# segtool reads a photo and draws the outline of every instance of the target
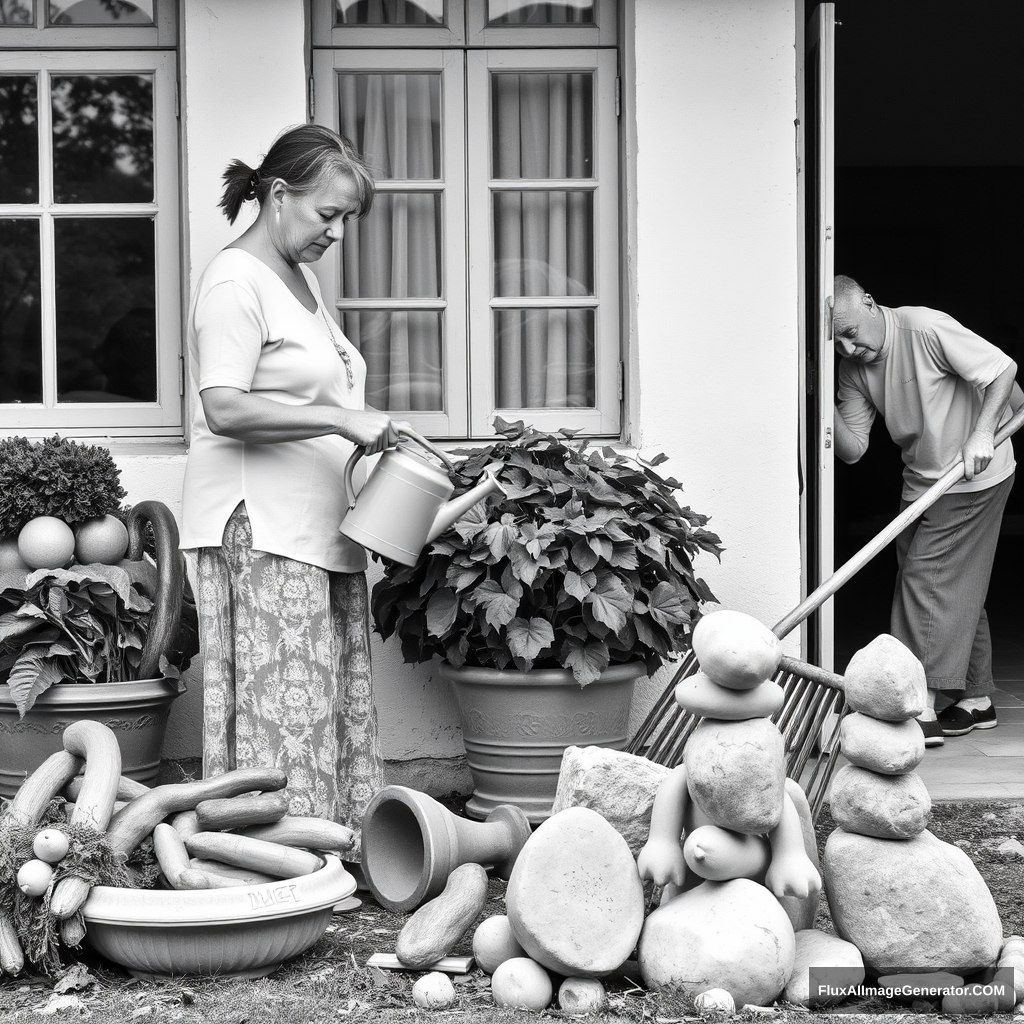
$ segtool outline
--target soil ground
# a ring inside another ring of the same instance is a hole
[[[365,963],[374,952],[391,952],[406,916],[387,912],[362,892],[363,904],[359,909],[334,917],[324,937],[305,954],[268,977],[254,981],[190,978],[153,982],[135,980],[119,968],[85,951],[68,962],[69,972],[57,980],[29,975],[0,982],[0,1020],[7,1024],[37,1023],[48,1015],[106,1024],[137,1020],[239,1024],[323,1024],[340,1020],[389,1024],[430,1020],[439,1024],[508,1022],[534,1018],[575,1019],[555,1009],[531,1015],[495,1008],[490,996],[488,977],[478,969],[453,979],[457,995],[453,1008],[440,1012],[416,1008],[410,990],[419,973],[368,968]],[[1024,934],[1024,860],[997,852],[1006,839],[1024,840],[1024,803],[968,804],[935,804],[930,828],[938,837],[960,846],[970,855],[990,888],[1001,914],[1004,934]],[[600,1024],[668,1024],[697,1019],[686,999],[645,992],[629,966],[622,974],[606,980],[609,1009],[587,1018]],[[852,1024],[860,1017],[887,1024],[938,1011],[937,1004],[921,1002],[909,1007],[875,999],[811,1013],[823,1024]],[[741,1013],[737,1019],[749,1021],[770,1017],[782,1024],[794,1024],[809,1011],[788,1007]],[[504,883],[493,879],[483,917],[504,913]],[[826,808],[817,827],[821,846],[833,827]],[[826,903],[823,899],[816,927],[832,930]],[[472,927],[452,953],[471,953]],[[996,1015],[990,1019],[1010,1021],[1010,1015]]]

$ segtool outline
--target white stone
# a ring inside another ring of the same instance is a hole
[[[996,850],[1001,855],[1009,859],[1024,859],[1024,844],[1014,838],[1005,840]]]
[[[531,958],[562,976],[595,977],[613,972],[631,955],[643,924],[644,910],[643,888],[634,857],[622,836],[600,815],[589,808],[572,807],[551,816],[535,830],[516,859],[506,891],[506,908],[513,935]]]
[[[602,982],[596,978],[587,978],[571,977],[563,980],[558,991],[558,1002],[560,1010],[569,1014],[585,1014],[601,1012],[607,1005],[607,996]]]
[[[736,1011],[735,1001],[730,993],[723,989],[708,989],[698,994],[693,1001],[695,1009],[703,1016],[725,1015],[730,1016],[734,1015]]]
[[[590,808],[600,814],[626,841],[635,858],[647,840],[653,802],[659,786],[671,772],[669,768],[639,756],[596,746],[570,746],[564,751],[552,813],[556,814],[567,808],[577,806]]]
[[[778,901],[764,886],[747,879],[736,879],[724,882],[706,882],[674,898],[652,912],[645,923],[638,947],[638,964],[643,982],[651,989],[679,990],[693,997],[708,989],[726,989],[738,1007],[745,1004],[768,1005],[779,996],[792,972],[795,954],[795,938],[791,922]]]
[[[920,834],[927,827],[931,810],[931,799],[925,783],[915,771],[904,775],[884,775],[851,765],[845,765],[836,774],[832,781],[829,796],[830,809],[835,822],[846,831],[886,839],[908,839]]]
[[[925,750],[923,730],[915,719],[908,719],[902,722],[889,722],[880,720],[859,712],[855,712],[844,717],[840,727],[841,751],[852,764],[875,772],[891,775],[905,774],[915,769],[924,757]]]
[[[839,986],[853,986],[861,984],[865,977],[864,962],[859,950],[851,943],[836,936],[812,929],[806,929],[795,932],[796,947],[793,971],[784,991],[785,999],[791,1003],[804,1006],[811,1006],[810,981],[811,969],[822,968],[830,969],[830,981],[834,972],[843,972],[835,980]],[[815,995],[814,1006],[823,1006],[841,1001],[843,997],[837,994],[833,997]]]
[[[888,634],[881,634],[853,655],[844,674],[844,691],[848,708],[885,721],[902,721],[916,717],[927,707],[927,689],[925,672],[920,660],[899,640]]]
[[[959,849],[938,839],[927,830],[912,839],[897,841],[863,836],[836,829],[827,840],[823,861],[826,894],[837,933],[859,948],[871,976],[941,970],[965,977],[994,963],[1002,943],[1002,926],[992,894],[969,856]]]

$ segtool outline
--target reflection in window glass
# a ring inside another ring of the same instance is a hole
[[[334,26],[355,24],[381,26],[390,25],[438,27],[445,24],[445,0],[353,0],[335,0]]]
[[[0,203],[33,203],[38,201],[37,79],[35,75],[0,75]]]
[[[59,402],[115,402],[156,401],[155,243],[152,218],[102,218],[63,218],[55,220],[57,376]]]
[[[48,0],[47,24],[51,26],[68,25],[95,26],[143,25],[154,25],[154,0],[136,0],[132,3],[127,0]]]
[[[360,351],[367,364],[365,397],[368,405],[386,411],[443,411],[442,334],[442,314],[438,311],[345,310],[342,315],[342,328],[345,334]]]
[[[33,0],[0,0],[0,24],[4,27],[34,26],[35,16]]]
[[[487,26],[522,25],[566,25],[581,24],[588,25],[594,23],[594,0],[563,0],[563,2],[530,2],[530,0],[487,0]]]
[[[496,309],[494,313],[495,363],[495,391],[498,408],[578,408],[595,406],[595,314],[593,309],[533,309]]]
[[[40,257],[39,221],[35,219],[2,219],[0,223],[0,371],[0,403],[38,403],[42,401],[41,352]]]
[[[590,178],[594,172],[594,82],[592,73],[501,72],[491,75],[492,139],[492,177],[500,179],[539,178]]]
[[[153,200],[153,87],[151,75],[54,76],[52,80],[54,197],[56,202],[149,202]]]
[[[377,180],[399,179],[438,180],[441,175],[440,74],[436,73],[359,73],[338,76],[340,133],[349,139],[367,163]]]
[[[593,193],[580,191],[522,192],[494,192],[494,229],[495,265],[494,294],[498,296],[557,296],[594,294]]]

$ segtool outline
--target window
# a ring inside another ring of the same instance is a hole
[[[315,119],[343,132],[366,158],[378,181],[378,197],[367,219],[348,226],[341,251],[325,257],[317,267],[325,297],[337,307],[339,322],[368,363],[367,401],[435,436],[490,437],[493,415],[526,419],[539,427],[572,427],[596,434],[618,434],[620,421],[619,278],[615,9],[607,0],[554,3],[368,0],[324,2],[314,5],[314,86]]]
[[[178,175],[175,54],[172,9],[167,2],[0,0],[0,45],[6,49],[0,71],[0,364],[0,432],[35,433],[55,431],[89,434],[169,434],[181,431]]]

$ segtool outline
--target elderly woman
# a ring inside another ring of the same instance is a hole
[[[371,681],[365,551],[337,532],[345,507],[343,469],[357,445],[372,455],[397,442],[397,427],[386,415],[364,407],[365,363],[324,307],[316,279],[307,266],[343,237],[346,219],[365,216],[375,193],[369,170],[342,137],[322,126],[304,125],[282,132],[256,170],[235,159],[227,168],[221,206],[232,224],[247,200],[259,204],[254,223],[212,259],[196,285],[187,321],[193,416],[184,485],[182,548],[192,551],[203,655],[204,683],[204,776],[240,767],[276,765],[287,773],[290,813],[326,817],[356,830],[356,845],[345,857],[359,861],[358,830],[366,803],[384,783]]]

